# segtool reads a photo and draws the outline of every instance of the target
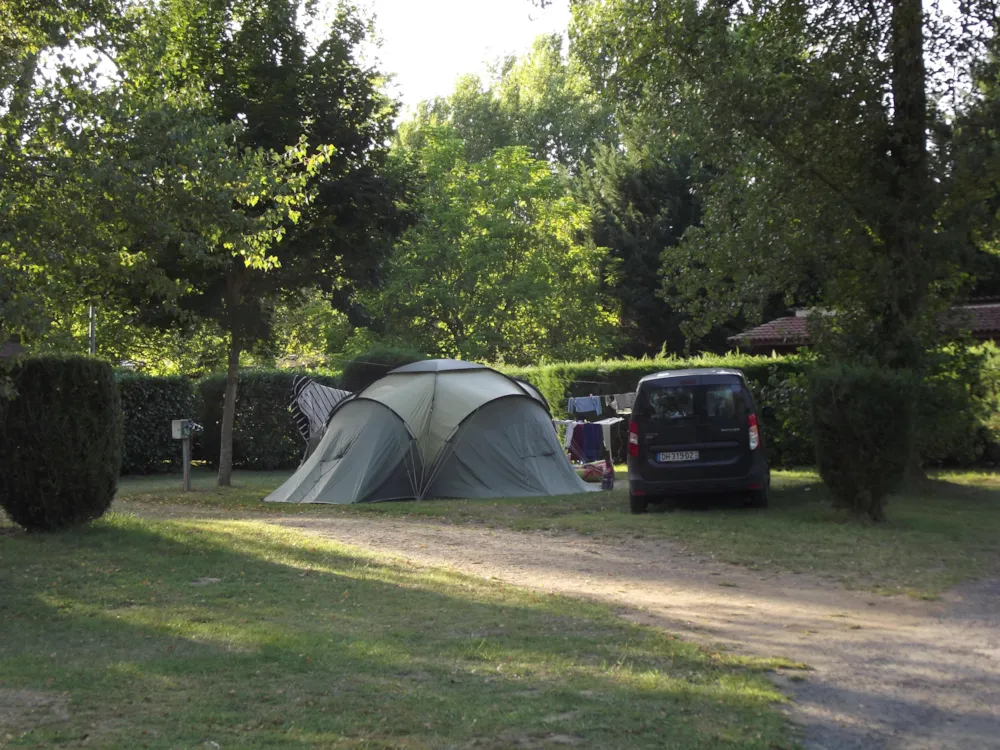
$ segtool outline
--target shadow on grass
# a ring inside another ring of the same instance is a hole
[[[586,747],[774,748],[789,743],[786,724],[770,706],[777,696],[757,667],[748,667],[680,642],[662,632],[623,625],[603,608],[555,597],[545,597],[468,577],[383,564],[336,546],[257,524],[149,523],[118,515],[89,528],[55,535],[20,535],[1,538],[3,688],[0,692],[0,718],[10,747],[83,742],[90,747],[163,747],[248,744],[258,747],[529,747],[564,742]],[[19,691],[68,697],[69,717],[39,722],[2,708],[4,699]]]
[[[611,537],[668,538],[685,544],[693,551],[735,564],[830,576],[851,586],[933,598],[952,585],[996,570],[1000,532],[1000,475],[953,472],[934,474],[934,480],[890,498],[887,521],[878,525],[856,520],[835,509],[816,473],[809,471],[775,471],[768,510],[746,509],[740,496],[694,498],[675,513],[657,513],[663,506],[651,505],[652,514],[634,516],[629,513],[626,482],[620,479],[614,491],[559,497],[378,503],[361,505],[290,505],[259,502],[281,479],[273,475],[236,477],[240,487],[223,491],[208,489],[189,495],[163,488],[162,479],[139,479],[123,484],[117,508],[195,507],[217,516],[254,512],[264,514],[307,514],[318,517],[371,516],[486,526],[526,531],[547,530]]]

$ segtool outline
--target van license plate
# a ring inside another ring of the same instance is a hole
[[[680,452],[662,452],[658,454],[658,462],[672,462],[695,461],[699,459],[699,451],[682,451]]]

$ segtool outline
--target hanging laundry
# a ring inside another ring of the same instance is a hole
[[[569,414],[581,414],[594,412],[598,415],[602,414],[601,398],[597,396],[589,396],[587,397],[578,397],[569,399],[567,409]]]
[[[620,411],[633,408],[635,399],[635,393],[622,393],[620,394],[614,394],[612,401],[612,406],[616,411]]]
[[[587,461],[595,461],[602,457],[603,451],[603,430],[600,425],[593,423],[585,423],[582,425],[583,431],[583,453]]]
[[[554,426],[565,426],[563,443],[565,448],[569,450],[573,434],[573,428],[581,422],[574,420],[552,420]]]
[[[602,430],[603,444],[603,449],[613,453],[612,427],[624,421],[621,417],[602,419],[594,423],[601,426]]]
[[[582,461],[586,460],[586,455],[584,449],[584,431],[585,423],[577,423],[571,427],[567,427],[567,433],[570,437],[570,441],[568,446],[570,457],[575,460]]]

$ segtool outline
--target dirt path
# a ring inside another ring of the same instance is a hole
[[[964,586],[935,603],[851,592],[812,577],[751,571],[690,555],[675,543],[661,540],[603,539],[560,533],[527,533],[388,519],[272,515],[253,518],[435,566],[443,566],[532,588],[598,599],[618,606],[629,619],[670,629],[695,640],[724,645],[731,650],[766,656],[784,656],[811,665],[804,681],[777,678],[794,701],[787,710],[803,728],[806,747],[839,750],[927,750],[1000,748],[1000,579]],[[197,515],[191,509],[143,508],[126,508],[148,516]]]

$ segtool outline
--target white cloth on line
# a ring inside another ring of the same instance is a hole
[[[554,425],[561,425],[565,427],[564,442],[564,449],[569,450],[575,425],[581,423],[573,420],[552,420]]]
[[[611,448],[611,427],[614,425],[624,421],[621,417],[615,417],[596,421],[595,424],[601,425],[603,434],[604,446],[606,450],[610,452]]]
[[[623,393],[619,394],[615,394],[610,405],[617,411],[631,409],[634,405],[635,393]]]

